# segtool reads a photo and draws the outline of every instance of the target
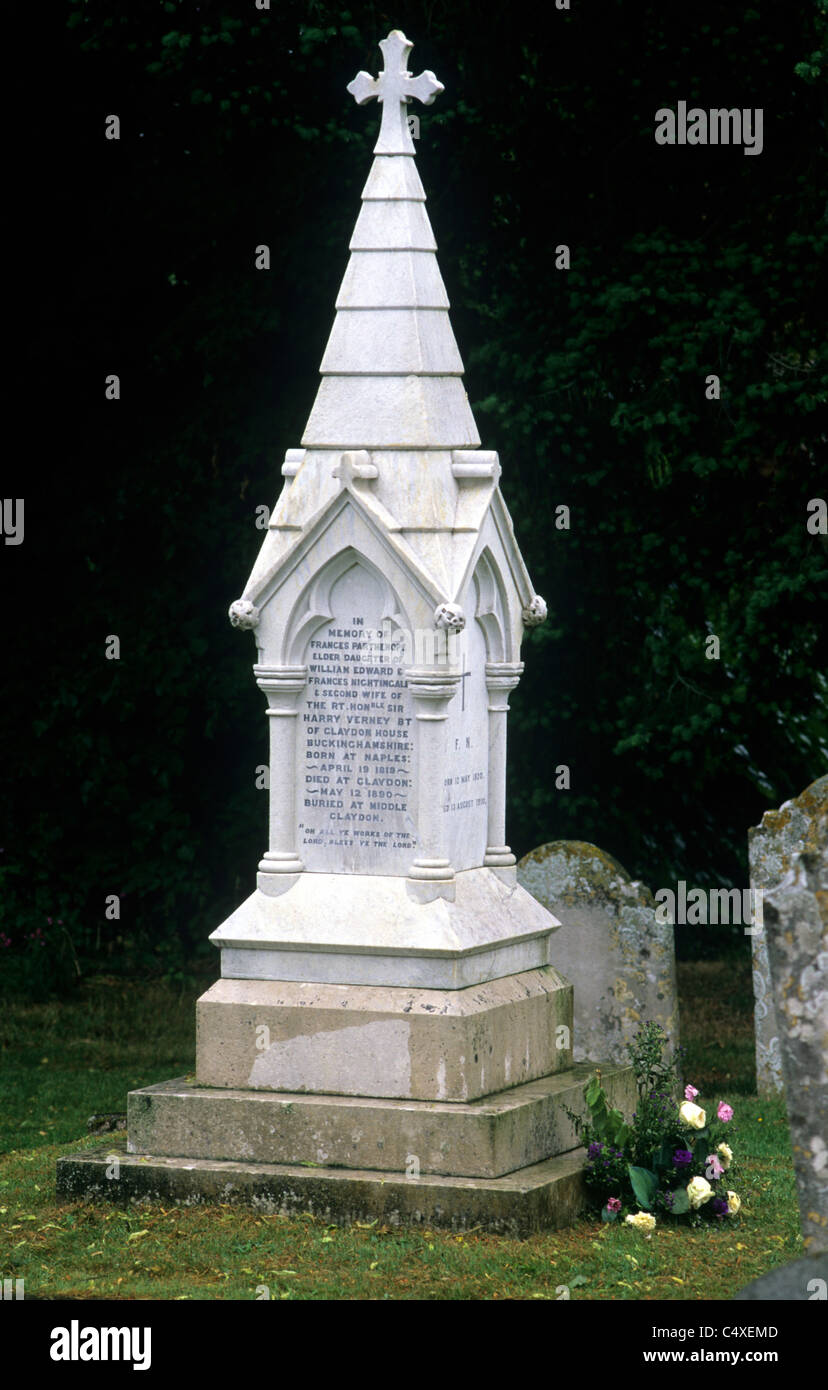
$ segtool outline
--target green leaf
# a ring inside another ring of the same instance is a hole
[[[708,1154],[710,1150],[711,1141],[709,1135],[705,1134],[703,1138],[697,1139],[692,1149],[695,1165],[704,1165]]]
[[[584,1094],[586,1102],[591,1110],[599,1098],[603,1096],[603,1092],[597,1071],[590,1078],[585,1088]]]
[[[687,1213],[690,1209],[690,1204],[685,1188],[678,1188],[672,1194],[674,1200],[671,1210],[674,1215],[679,1215]]]
[[[672,1167],[672,1157],[673,1147],[669,1144],[665,1142],[653,1153],[652,1162],[652,1166],[655,1171],[659,1172]]]
[[[658,1188],[658,1178],[652,1171],[638,1166],[628,1165],[628,1172],[633,1191],[640,1207],[646,1211],[651,1209],[653,1199]]]
[[[618,1125],[615,1132],[615,1143],[618,1148],[623,1150],[628,1142],[632,1131],[630,1126],[626,1124],[620,1112],[615,1111],[614,1114],[619,1116],[621,1122]]]

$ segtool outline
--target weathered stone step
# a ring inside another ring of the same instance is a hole
[[[131,1153],[167,1157],[284,1164],[322,1164],[330,1167],[488,1178],[498,1178],[576,1148],[579,1141],[565,1108],[584,1114],[583,1088],[594,1067],[583,1063],[564,1072],[466,1103],[394,1100],[328,1095],[291,1094],[199,1087],[181,1078],[131,1092],[128,1098],[128,1148]],[[629,1115],[634,1108],[634,1084],[631,1069],[610,1065],[601,1073],[609,1099]]]
[[[155,1201],[187,1205],[210,1203],[249,1205],[264,1213],[290,1215],[307,1212],[328,1223],[342,1225],[376,1220],[381,1224],[457,1230],[478,1229],[519,1238],[572,1223],[582,1210],[585,1195],[582,1179],[584,1150],[577,1150],[500,1178],[450,1178],[425,1174],[416,1180],[380,1172],[217,1161],[127,1154],[119,1150],[124,1141],[120,1135],[112,1145],[59,1158],[57,1165],[57,1200],[110,1201],[125,1205]],[[116,1179],[113,1173],[112,1154],[120,1156]]]

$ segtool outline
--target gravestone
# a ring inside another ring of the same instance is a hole
[[[793,854],[812,848],[812,829],[816,817],[828,807],[828,775],[813,783],[796,798],[786,802],[779,808],[765,812],[760,826],[749,829],[748,840],[751,891],[765,894],[783,879],[790,867]],[[755,1039],[757,1090],[760,1095],[778,1093],[783,1089],[780,1042],[772,995],[766,936],[761,930],[752,932]]]
[[[551,906],[562,925],[555,938],[554,963],[574,985],[574,1059],[578,1062],[607,1058],[619,1064],[627,1060],[627,1045],[646,1021],[658,1022],[667,1034],[669,1055],[679,1046],[679,1024],[673,925],[658,921],[653,896],[641,882],[633,881],[618,862],[594,845],[575,841],[558,841],[543,845],[524,856],[517,866],[518,880],[538,901]]]
[[[764,930],[767,942],[772,996],[779,1033],[780,1050],[805,1250],[828,1252],[828,807],[814,817],[808,837],[813,850],[794,854],[786,876],[764,899]]]
[[[532,587],[502,494],[498,455],[482,448],[467,396],[406,116],[412,97],[428,105],[443,87],[429,71],[413,79],[407,70],[409,40],[395,30],[380,45],[385,65],[378,79],[361,72],[348,88],[359,104],[379,98],[381,126],[321,368],[321,380],[301,445],[286,451],[281,492],[243,595],[230,606],[230,620],[256,641],[255,679],[266,700],[269,735],[269,841],[259,863],[255,890],[210,937],[220,953],[221,978],[197,1003],[197,1075],[130,1094],[127,1145],[115,1183],[106,1180],[105,1155],[77,1155],[58,1164],[61,1195],[255,1202],[265,1210],[317,1212],[336,1222],[368,1218],[520,1232],[569,1221],[581,1206],[583,1156],[566,1109],[581,1109],[588,1067],[572,1065],[572,987],[553,965],[557,918],[516,882],[515,858],[505,840],[506,725],[509,696],[520,680],[523,629],[543,621],[547,609]],[[614,1104],[632,1109],[632,1073],[609,1065],[603,1079]]]

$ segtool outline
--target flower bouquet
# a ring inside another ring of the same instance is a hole
[[[679,1100],[678,1058],[663,1060],[667,1037],[658,1024],[648,1022],[629,1046],[638,1092],[637,1110],[628,1124],[619,1110],[610,1107],[597,1071],[584,1088],[588,1119],[569,1114],[587,1151],[584,1179],[605,1222],[625,1221],[650,1236],[659,1216],[720,1220],[734,1215],[740,1210],[740,1197],[726,1185],[734,1154],[724,1137],[734,1112],[727,1102],[718,1102],[713,1121],[705,1108],[696,1103],[700,1092],[692,1085],[685,1086],[683,1099]]]

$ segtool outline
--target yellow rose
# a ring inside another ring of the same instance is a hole
[[[688,1199],[692,1208],[697,1209],[713,1196],[713,1192],[712,1188],[705,1178],[698,1176],[693,1178],[686,1188]]]
[[[703,1109],[688,1101],[684,1101],[679,1108],[679,1114],[682,1121],[691,1127],[699,1130],[704,1128],[706,1124],[706,1113]]]
[[[656,1225],[656,1220],[654,1216],[648,1213],[642,1212],[629,1215],[625,1218],[626,1224],[629,1224],[640,1230],[649,1238]]]
[[[727,1171],[731,1165],[733,1158],[733,1154],[731,1149],[728,1144],[723,1142],[717,1146],[716,1152],[719,1156],[724,1170]]]
[[[728,1210],[729,1214],[736,1214],[739,1212],[741,1205],[741,1200],[735,1192],[728,1190],[727,1194],[728,1206]]]

